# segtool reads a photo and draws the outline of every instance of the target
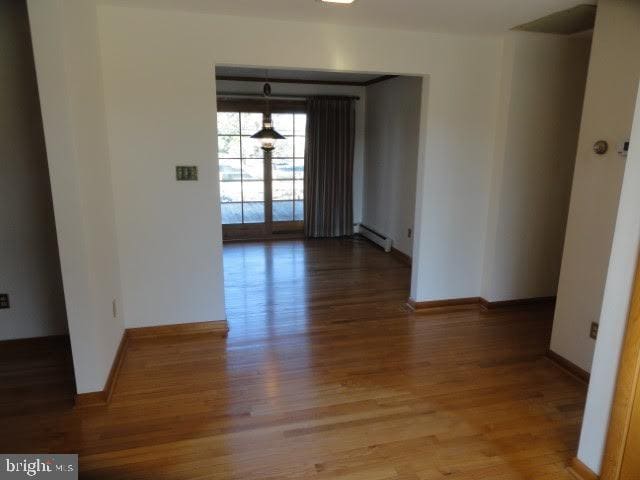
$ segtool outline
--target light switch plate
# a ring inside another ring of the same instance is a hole
[[[198,171],[197,166],[176,166],[176,181],[198,181]]]

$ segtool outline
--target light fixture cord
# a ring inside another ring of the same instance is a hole
[[[271,88],[268,81],[269,80],[268,75],[268,70],[265,70],[265,84],[263,88],[263,93],[266,98],[266,115],[269,122],[271,122],[270,105],[270,98]]]

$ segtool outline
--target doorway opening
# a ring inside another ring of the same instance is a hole
[[[340,309],[349,310],[373,298],[389,298],[395,306],[405,306],[410,290],[419,139],[423,85],[422,77],[366,73],[268,69],[216,66],[217,136],[227,318],[231,336],[289,334],[294,331],[302,332]],[[277,140],[273,151],[262,151],[260,141],[250,137],[262,128],[268,114],[275,130],[286,138]],[[315,213],[320,234],[308,226],[311,211]],[[268,104],[262,92],[266,81],[272,86]],[[349,116],[331,117],[336,112],[347,104]],[[347,160],[341,147],[353,141]],[[329,163],[334,170],[321,171]],[[331,230],[338,223],[339,233]]]
[[[422,77],[353,72],[337,72],[216,66],[217,105],[217,136],[223,241],[270,240],[363,235],[409,262],[412,257],[418,148],[423,81]],[[353,142],[352,163],[343,175],[310,176],[307,171],[317,172],[306,160],[310,142],[315,141],[313,151],[324,150],[320,164],[331,162],[334,149],[339,148],[339,139],[317,135],[319,126],[308,119],[310,102],[318,98],[348,100],[352,102],[355,117],[352,133],[345,138]],[[260,141],[252,137],[262,126],[269,115],[274,128],[286,138],[276,141],[274,151],[266,152],[260,148]],[[313,230],[310,216],[324,223],[337,223],[330,214],[348,210],[339,233]],[[336,184],[349,184],[334,193],[341,198],[337,203],[330,200],[319,206],[313,202]],[[272,89],[268,103],[263,94],[263,85],[268,82]],[[308,216],[305,232],[305,212]]]
[[[0,230],[0,397],[0,423],[8,425],[10,420],[31,414],[40,414],[71,409],[76,391],[54,215],[51,189],[32,43],[26,1],[0,2],[0,51],[0,69],[3,73],[4,87],[0,92],[0,118],[2,142],[1,152],[3,172],[0,176],[0,216],[4,219]],[[23,419],[20,431],[30,426]]]

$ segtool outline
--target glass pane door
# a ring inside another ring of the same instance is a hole
[[[277,141],[275,150],[270,154],[264,152],[260,147],[260,141],[249,138],[262,127],[264,112],[219,112],[217,117],[218,135],[218,152],[220,175],[220,192],[223,228],[247,232],[250,226],[263,227],[262,232],[269,235],[274,229],[274,225],[283,225],[285,229],[291,224],[301,223],[304,218],[304,165],[306,113],[272,113],[273,127],[287,139]]]
[[[283,113],[272,115],[274,128],[287,138],[278,143],[272,155],[272,214],[274,222],[304,221],[304,163],[305,143],[306,113]]]
[[[222,218],[223,225],[257,224],[265,222],[265,198],[264,157],[258,141],[249,137],[261,128],[262,120],[262,113],[219,112],[218,117],[218,151],[220,174],[220,187]]]

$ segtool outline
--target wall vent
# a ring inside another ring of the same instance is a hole
[[[587,5],[585,4],[551,14],[536,20],[515,27],[511,30],[556,34],[561,34],[570,35],[590,30],[594,28],[597,5]]]

